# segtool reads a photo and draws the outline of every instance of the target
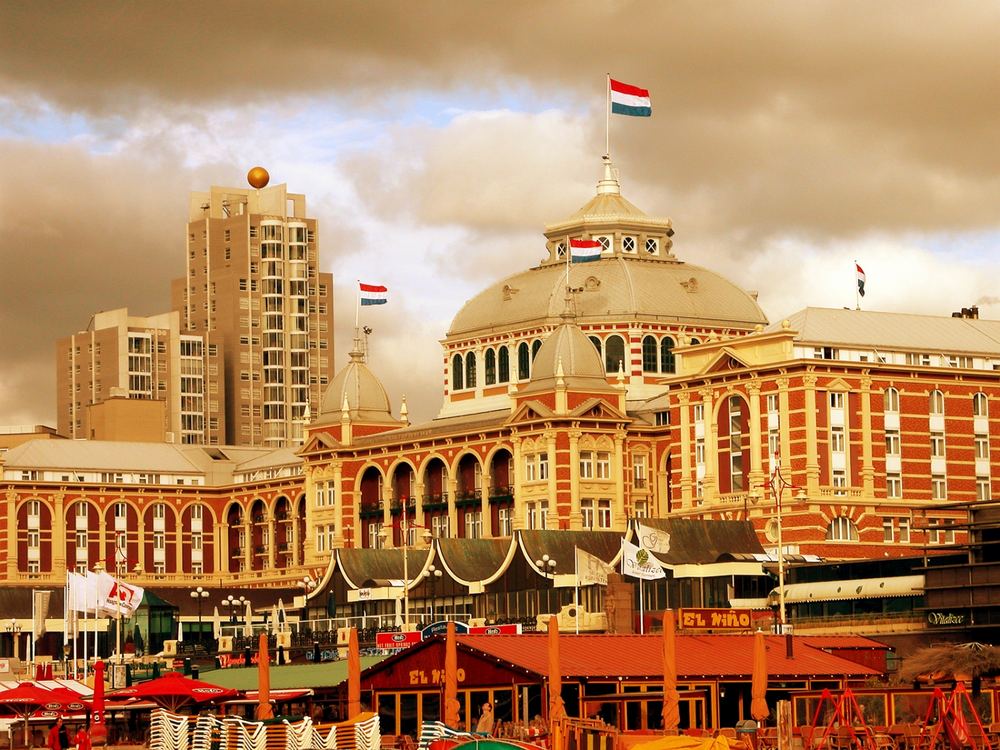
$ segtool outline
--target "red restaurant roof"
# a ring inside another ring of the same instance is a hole
[[[620,676],[627,678],[655,677],[662,673],[662,636],[658,633],[649,635],[584,635],[560,634],[561,675],[570,678],[590,678]],[[751,677],[753,657],[753,634],[742,635],[676,635],[677,678],[714,677]],[[830,676],[863,677],[880,674],[877,670],[817,649],[808,636],[795,636],[793,659],[786,658],[786,637],[767,635],[766,639],[768,672],[771,679]],[[457,636],[458,645],[539,674],[545,674],[548,668],[547,639],[545,634],[520,636],[468,635]]]

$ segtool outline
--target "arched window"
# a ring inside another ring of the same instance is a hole
[[[642,364],[643,372],[657,372],[657,343],[655,337],[651,336],[645,336],[642,342]]]
[[[892,387],[885,390],[885,412],[894,413],[899,413],[899,391]]]
[[[692,337],[690,341],[691,346],[700,344],[700,340],[698,338]]]
[[[673,352],[674,342],[670,337],[665,337],[660,342],[660,373],[673,373],[676,371],[675,358]]]
[[[521,342],[518,347],[518,379],[522,381],[530,379],[530,368],[531,358],[529,345],[525,342]]]
[[[476,357],[475,352],[467,352],[465,360],[465,384],[466,388],[472,388],[476,387],[476,381],[477,377],[476,368]]]
[[[944,415],[945,412],[944,399],[943,393],[939,390],[935,390],[930,393],[929,406],[929,413],[932,415]]]
[[[532,361],[533,361],[538,352],[541,347],[541,340],[537,340],[532,343],[531,352],[531,357]]]
[[[859,538],[857,528],[853,521],[845,516],[841,516],[831,520],[826,533],[826,541],[857,542]]]
[[[625,351],[624,340],[619,335],[612,335],[607,338],[605,342],[605,367],[607,373],[617,373],[620,367],[625,368]]]
[[[498,357],[499,363],[498,382],[502,383],[509,382],[510,378],[510,374],[509,351],[507,345],[502,345],[499,349],[499,353]]]
[[[603,357],[603,347],[601,339],[596,336],[592,335],[588,337],[594,345],[599,355]]]
[[[485,351],[484,374],[484,384],[488,386],[496,384],[496,352],[492,348]]]
[[[456,353],[453,358],[452,373],[452,391],[463,389],[463,377],[464,365],[462,355]]]
[[[982,392],[978,392],[973,395],[973,415],[976,417],[988,417],[988,407],[986,394]]]

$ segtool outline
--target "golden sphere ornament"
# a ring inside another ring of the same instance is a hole
[[[248,182],[254,189],[262,189],[269,183],[269,174],[266,169],[260,166],[255,166],[248,172],[247,177]]]

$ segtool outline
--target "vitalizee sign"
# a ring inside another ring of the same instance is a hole
[[[933,611],[927,613],[927,620],[930,625],[939,626],[956,626],[965,625],[966,617],[965,613],[945,612],[937,612]]]

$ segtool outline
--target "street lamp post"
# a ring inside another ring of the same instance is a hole
[[[540,571],[544,578],[548,579],[553,581],[553,589],[554,585],[555,569],[557,565],[557,561],[553,559],[547,554],[543,554],[540,559],[535,560],[535,565]]]
[[[782,534],[782,500],[785,489],[798,490],[796,497],[800,498],[804,497],[804,491],[799,487],[788,481],[782,474],[779,454],[775,452],[773,468],[768,480],[764,483],[763,487],[769,490],[775,506],[776,520],[776,535],[778,566],[778,616],[776,626],[776,633],[785,633],[786,615],[784,582],[785,576],[784,553]]]
[[[409,623],[409,592],[408,553],[410,545],[409,534],[409,528],[422,528],[424,531],[422,536],[425,542],[430,541],[431,533],[424,527],[415,523],[409,523],[408,518],[409,502],[404,500],[402,504],[402,516],[399,522],[401,533],[401,543],[403,554],[403,586],[404,608],[404,629]],[[379,532],[379,536],[384,546],[388,538],[388,533],[384,527]],[[396,527],[395,522],[391,526]]]
[[[190,596],[197,602],[198,616],[198,635],[197,642],[201,644],[203,635],[202,630],[202,608],[203,600],[209,597],[209,592],[199,585],[196,589],[190,592]]]
[[[19,659],[19,637],[22,627],[13,617],[3,626],[6,632],[11,633],[13,641],[13,657],[15,660]]]
[[[435,601],[435,593],[436,581],[441,578],[443,574],[441,570],[436,568],[432,563],[423,575],[427,580],[430,586],[431,592],[431,623],[435,622],[435,613],[434,609]]]
[[[237,619],[236,614],[238,610],[243,609],[245,606],[246,599],[244,596],[236,597],[230,594],[222,600],[222,606],[230,608],[230,624],[235,626]]]

